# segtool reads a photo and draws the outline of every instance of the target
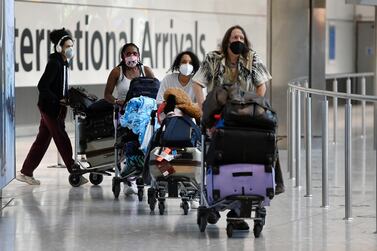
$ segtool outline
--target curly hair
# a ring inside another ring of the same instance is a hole
[[[190,51],[183,51],[177,55],[171,67],[169,68],[168,72],[170,71],[174,72],[175,71],[179,71],[180,63],[183,56],[186,55],[190,56],[191,60],[191,63],[193,67],[193,74],[198,71],[200,64],[198,57],[192,52]]]

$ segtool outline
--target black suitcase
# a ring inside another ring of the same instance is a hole
[[[109,103],[104,99],[100,99],[92,104],[85,110],[86,116],[85,118],[79,118],[78,129],[79,127],[80,143],[84,144],[91,141],[108,137],[112,137],[114,135],[113,112],[113,105]]]
[[[114,136],[114,132],[113,117],[112,113],[101,113],[96,116],[89,116],[84,119],[79,118],[78,124],[79,134],[80,135],[79,140],[80,144],[84,144],[91,141]]]
[[[212,165],[221,165],[239,163],[247,163],[258,164],[273,165],[277,157],[276,135],[274,130],[268,130],[245,128],[224,127],[226,128],[217,129],[211,140],[206,157],[207,164]]]

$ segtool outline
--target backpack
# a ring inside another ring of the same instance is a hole
[[[127,93],[126,100],[126,102],[133,98],[141,96],[149,97],[155,99],[156,99],[160,84],[159,80],[155,78],[146,77],[143,70],[139,65],[142,76],[140,77],[135,78],[131,80],[129,89]]]
[[[200,128],[192,121],[192,119],[187,116],[172,116],[164,119],[159,130],[160,135],[159,136],[159,142],[160,146],[173,147],[196,147],[201,138]]]

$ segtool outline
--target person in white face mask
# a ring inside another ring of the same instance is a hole
[[[41,182],[33,177],[33,173],[41,161],[52,139],[53,139],[62,158],[67,168],[70,173],[76,172],[79,173],[80,169],[79,165],[75,163],[72,157],[72,148],[70,140],[65,129],[65,118],[67,113],[67,109],[69,74],[69,61],[73,58],[74,54],[73,45],[73,40],[69,33],[64,28],[50,32],[50,40],[54,45],[54,52],[49,57],[47,65],[43,74],[38,84],[39,97],[38,106],[41,116],[39,130],[38,134],[25,160],[21,170],[16,174],[16,179],[31,185],[39,185]],[[89,181],[81,176],[80,185]]]
[[[166,90],[171,87],[177,87],[183,89],[190,97],[192,102],[195,102],[195,94],[192,87],[192,77],[196,72],[199,68],[200,64],[198,57],[194,53],[190,51],[185,51],[178,54],[175,59],[172,66],[167,72],[171,71],[172,73],[165,76],[165,78],[161,81],[159,90],[157,96],[156,100],[159,105],[164,101],[163,95]]]

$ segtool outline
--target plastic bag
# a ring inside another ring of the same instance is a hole
[[[145,153],[148,147],[150,140],[152,137],[154,132],[153,127],[154,126],[150,123],[148,123],[144,136],[143,140],[140,146],[140,150],[141,150]]]

